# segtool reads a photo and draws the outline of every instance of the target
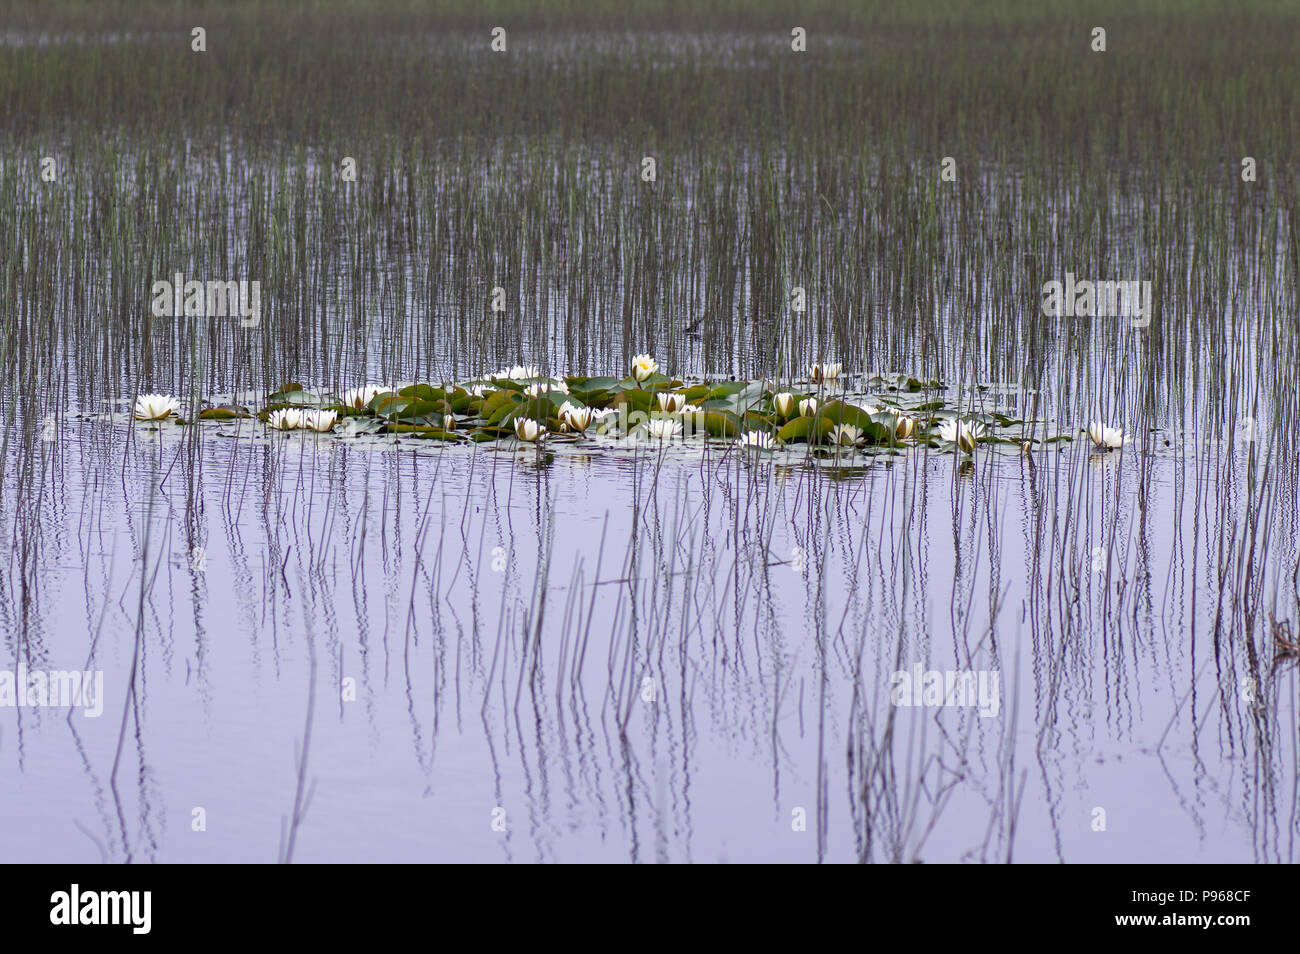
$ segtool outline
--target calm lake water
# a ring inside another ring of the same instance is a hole
[[[291,853],[295,861],[706,861],[813,860],[1294,861],[1288,818],[1295,794],[1295,665],[1265,671],[1259,683],[1227,639],[1218,573],[1240,512],[1243,443],[1213,447],[1222,469],[1211,493],[1176,443],[1098,455],[1080,442],[1023,454],[1011,446],[980,447],[971,461],[921,448],[835,466],[806,464],[797,453],[741,460],[724,445],[493,450],[266,435],[256,421],[204,430],[198,467],[181,451],[180,430],[90,418],[69,420],[47,445],[38,560],[28,589],[8,586],[3,610],[8,655],[35,668],[103,670],[103,715],[26,708],[6,710],[0,742],[7,861],[272,861],[281,855],[285,820],[304,802]],[[892,706],[890,675],[921,663],[925,670],[982,672],[997,691],[980,706]],[[1273,546],[1294,553],[1294,525]]]

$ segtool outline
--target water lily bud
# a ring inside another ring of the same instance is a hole
[[[819,384],[834,381],[839,377],[842,369],[842,365],[838,363],[829,363],[825,364],[815,364],[810,367],[809,371],[809,375],[812,381]]]
[[[675,413],[681,410],[685,404],[685,395],[676,393],[662,392],[656,396],[659,409],[664,412]]]
[[[516,435],[521,441],[530,442],[536,442],[543,436],[546,430],[545,426],[535,420],[524,418],[515,419],[514,427]]]

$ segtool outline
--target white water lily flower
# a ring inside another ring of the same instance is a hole
[[[1087,431],[1089,437],[1097,448],[1108,451],[1121,447],[1124,442],[1123,429],[1110,427],[1098,422],[1092,422]]]
[[[702,407],[689,403],[682,406],[679,413],[685,416],[693,415],[701,413],[703,411]]]
[[[828,440],[833,444],[844,446],[852,446],[858,444],[862,438],[862,431],[854,425],[846,424],[839,424],[828,435]]]
[[[899,414],[895,418],[894,430],[896,440],[903,441],[908,440],[913,434],[915,427],[915,421],[909,415]]]
[[[533,419],[519,418],[514,421],[514,428],[516,435],[521,441],[530,442],[535,442],[541,439],[546,432],[546,426]]]
[[[576,406],[566,401],[562,406],[559,413],[562,422],[575,431],[584,432],[593,420],[593,414],[590,408]]]
[[[809,376],[812,381],[819,384],[834,381],[840,376],[842,369],[842,365],[838,363],[828,363],[810,365]]]
[[[793,394],[789,392],[780,392],[773,395],[773,405],[778,414],[788,419],[793,414],[795,406],[795,399]]]
[[[375,386],[368,385],[347,390],[341,396],[340,403],[354,410],[364,410],[372,399],[385,389]]]
[[[595,420],[599,421],[609,415],[616,413],[616,410],[612,408],[605,408],[601,409],[589,408]]]
[[[470,388],[468,393],[475,398],[483,398],[488,394],[500,390],[492,385],[484,384],[477,384]]]
[[[659,367],[656,361],[648,354],[634,355],[632,370],[633,375],[638,382],[643,382],[658,371]]]
[[[133,415],[135,419],[143,421],[162,420],[179,410],[180,401],[173,397],[161,394],[151,393],[138,396],[134,404]]]
[[[314,410],[307,410],[302,413],[302,428],[324,433],[332,430],[337,418],[336,411]]]
[[[868,415],[874,415],[882,413],[885,410],[881,406],[873,404],[867,403],[865,404],[856,404],[854,405]]]
[[[961,449],[967,453],[973,452],[976,441],[982,437],[984,432],[982,423],[975,421],[964,422],[954,418],[943,422],[939,428],[939,434],[942,440],[954,443]]]
[[[814,398],[808,398],[799,402],[799,414],[803,417],[812,417],[816,414],[818,407],[818,401]]]
[[[771,434],[760,431],[746,431],[741,437],[739,443],[744,447],[765,450],[772,450],[776,446],[773,438]]]
[[[488,376],[491,380],[503,380],[522,381],[540,377],[540,369],[535,366],[525,366],[515,365],[493,373]]]
[[[645,427],[650,436],[658,440],[670,439],[679,435],[682,431],[681,421],[669,419],[653,419],[645,422]]]
[[[274,429],[287,431],[304,427],[304,413],[302,409],[296,408],[284,408],[270,413],[267,420],[267,424]]]
[[[570,393],[568,387],[563,381],[552,379],[546,379],[546,380],[536,383],[530,385],[525,388],[523,393],[528,397],[535,398],[540,396],[548,392],[556,392],[566,394]]]
[[[675,413],[680,411],[684,408],[686,401],[685,394],[662,392],[656,395],[657,403],[660,411],[671,413]]]

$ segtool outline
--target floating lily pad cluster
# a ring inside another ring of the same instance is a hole
[[[971,454],[979,443],[1023,443],[1023,437],[997,436],[996,430],[1028,423],[999,414],[961,415],[942,400],[924,400],[926,395],[944,392],[943,382],[896,376],[862,382],[879,396],[851,392],[842,385],[839,365],[813,365],[807,379],[789,387],[763,380],[690,383],[664,374],[649,355],[638,355],[628,377],[544,376],[538,368],[517,366],[485,377],[452,384],[420,383],[389,387],[369,385],[338,394],[308,390],[298,383],[287,384],[266,398],[260,410],[233,403],[201,410],[198,420],[257,419],[273,430],[307,430],[344,437],[384,434],[446,442],[516,442],[577,441],[607,437],[665,442],[698,440],[735,441],[743,448],[761,451],[796,445],[840,451],[861,447],[899,447],[918,443]],[[135,403],[137,420],[161,420],[178,413],[179,401],[160,395],[144,395]]]

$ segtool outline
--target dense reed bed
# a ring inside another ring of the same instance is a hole
[[[852,371],[905,370],[950,381],[988,379],[1049,391],[1058,403],[1183,385],[1201,340],[1280,366],[1293,358],[1297,241],[1295,25],[1275,3],[1243,4],[1229,21],[1194,8],[1171,25],[1141,4],[1101,5],[1095,15],[1113,18],[1105,54],[1090,51],[1085,19],[1052,20],[1032,5],[1005,2],[978,14],[936,10],[920,21],[902,5],[859,17],[820,11],[833,28],[798,55],[774,28],[780,8],[646,12],[663,33],[620,35],[599,5],[588,11],[592,32],[525,32],[504,55],[488,50],[492,6],[471,14],[362,16],[352,7],[213,6],[208,53],[189,51],[189,8],[56,4],[83,42],[35,43],[51,13],[14,5],[7,12],[3,92],[9,153],[0,171],[6,296],[7,377],[40,380],[38,339],[86,342],[65,374],[83,406],[144,388],[208,391],[274,387],[292,378],[334,388],[371,375],[409,379],[464,376],[519,359],[574,373],[607,373],[647,349],[683,374],[790,375],[810,360],[843,359]],[[216,323],[150,320],[150,284],[179,270],[188,277],[261,280],[267,319],[252,332]],[[1064,274],[1151,280],[1158,316],[1144,335],[1115,324],[1042,317],[1041,285]],[[735,33],[674,35],[678,29],[735,18]],[[565,4],[519,22],[564,23]],[[41,182],[41,157],[56,159],[58,184]],[[1260,164],[1257,182],[1239,180],[1242,156]],[[642,157],[657,159],[656,182],[641,180]],[[942,157],[955,159],[956,182],[940,181]],[[342,181],[344,157],[357,161],[357,182]],[[505,290],[505,311],[489,310],[495,287]],[[805,289],[806,311],[791,309],[793,289]],[[1185,401],[1159,402],[1178,415]]]
[[[1173,177],[1115,184],[1108,178],[1013,175],[955,187],[867,160],[833,158],[775,173],[772,163],[676,168],[673,183],[640,183],[633,162],[540,148],[486,173],[462,154],[454,165],[423,157],[405,168],[395,155],[374,163],[373,183],[344,184],[327,179],[304,153],[267,170],[226,155],[121,159],[107,146],[92,169],[65,168],[60,186],[41,185],[36,160],[6,163],[0,175],[5,219],[5,372],[10,380],[52,380],[56,352],[64,385],[81,408],[149,389],[208,392],[276,387],[291,378],[340,389],[368,379],[452,380],[524,359],[556,372],[607,374],[649,349],[675,371],[752,377],[800,374],[808,360],[841,359],[852,372],[902,371],[947,381],[998,381],[1043,391],[1070,413],[1096,399],[1153,403],[1180,426],[1191,393],[1242,406],[1208,417],[1237,420],[1257,393],[1285,402],[1290,388],[1274,372],[1295,360],[1296,208],[1275,184],[1233,182],[1231,170],[1216,170],[1218,188]],[[1068,273],[1153,282],[1155,316],[1145,330],[1114,320],[1043,316],[1042,282]],[[250,330],[233,321],[154,317],[150,285],[178,272],[189,278],[245,278],[262,282],[263,321]],[[794,288],[805,289],[806,311],[792,309]],[[490,308],[496,286],[505,294],[505,311]],[[1216,360],[1194,361],[1208,348]]]

